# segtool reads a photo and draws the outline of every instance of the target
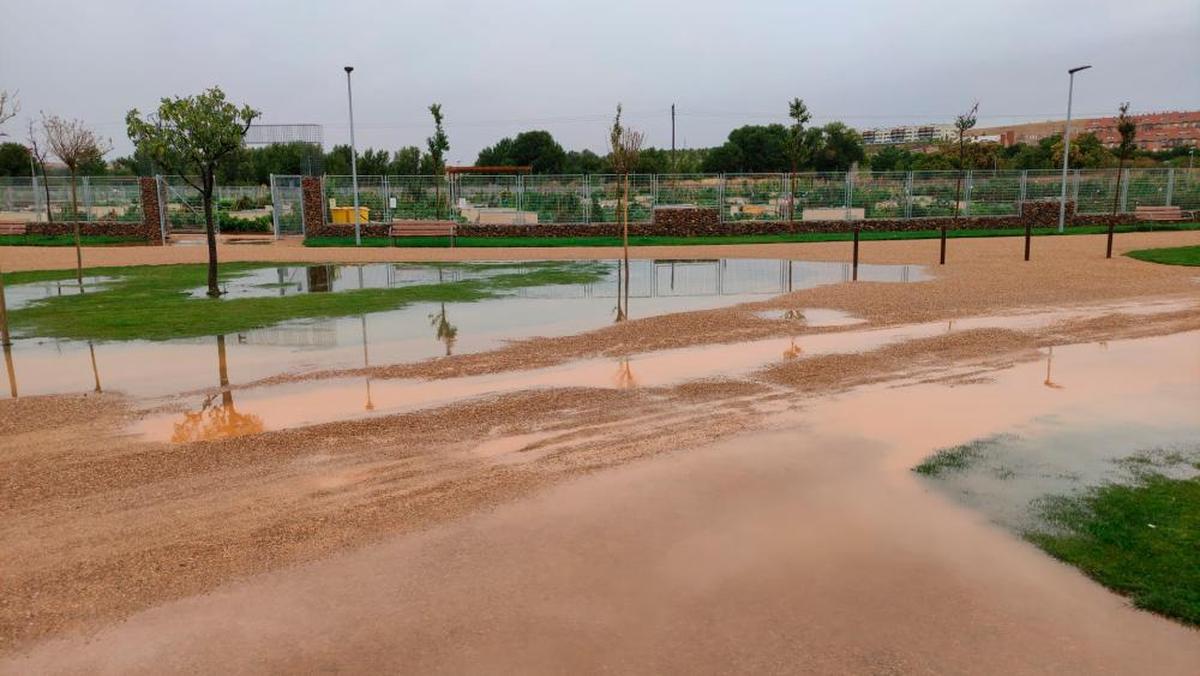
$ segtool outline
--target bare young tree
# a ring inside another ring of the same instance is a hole
[[[796,189],[796,173],[806,153],[807,147],[804,125],[811,120],[811,115],[802,99],[794,98],[789,104],[789,116],[793,121],[788,131],[787,148],[790,164],[788,207],[788,221],[795,221],[795,213],[794,204]]]
[[[1113,214],[1114,218],[1119,210],[1120,201],[1121,183],[1125,165],[1136,146],[1137,123],[1128,113],[1130,102],[1124,102],[1119,107],[1119,113],[1116,126],[1120,139],[1117,149],[1119,164],[1114,194]],[[1106,257],[1111,259],[1115,226],[1115,218],[1110,219],[1107,237]]]
[[[621,177],[621,191],[619,201],[619,211],[621,216],[624,266],[623,274],[626,297],[622,308],[620,293],[618,300],[618,322],[628,317],[629,259],[629,194],[630,190],[629,175],[636,165],[644,139],[644,133],[622,126],[621,121],[622,106],[618,103],[616,115],[610,134],[611,155],[614,172]]]
[[[0,90],[0,126],[14,117],[20,110],[19,102],[16,97],[17,92],[9,92],[6,90]],[[0,138],[8,135],[0,130]]]
[[[35,165],[36,170],[41,174],[45,198],[47,222],[52,224],[53,218],[48,181],[46,179],[46,170],[45,166],[48,155],[48,150],[45,143],[39,141],[39,135],[35,121],[29,120],[28,139],[30,156]]]
[[[47,116],[42,112],[42,124],[47,142],[52,153],[67,166],[70,176],[71,216],[77,262],[77,280],[82,286],[82,267],[80,213],[78,208],[77,179],[79,167],[86,161],[101,157],[111,149],[111,142],[101,138],[80,120],[62,118],[55,115]]]

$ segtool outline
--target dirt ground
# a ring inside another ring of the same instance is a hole
[[[857,353],[783,359],[752,374],[658,387],[532,389],[427,410],[177,446],[130,436],[140,403],[121,395],[33,397],[0,402],[0,661],[0,671],[283,671],[310,668],[529,671],[591,670],[1056,673],[1135,673],[1149,654],[1156,673],[1185,673],[1200,660],[1200,635],[1129,607],[1120,599],[999,530],[917,489],[905,472],[838,428],[815,429],[797,455],[794,433],[770,432],[780,412],[833,406],[831,394],[922,380],[940,389],[1029,362],[1044,346],[1200,330],[1198,271],[1103,257],[1103,237],[1035,239],[1034,262],[1020,261],[1020,239],[950,241],[950,262],[925,284],[840,284],[803,291],[749,306],[644,319],[576,336],[525,341],[492,352],[371,370],[372,377],[454,377],[711,343],[733,343],[781,333],[778,323],[754,319],[759,308],[842,308],[879,326],[1048,309],[1086,308],[1083,317],[1046,327],[962,330]],[[317,261],[612,257],[614,250],[331,250],[282,245],[223,247],[226,260]],[[849,243],[635,249],[637,257],[752,257],[842,260]],[[88,249],[86,265],[201,261],[199,247]],[[864,262],[929,264],[937,242],[868,242]],[[71,266],[71,250],[0,250],[4,269]],[[1200,243],[1200,233],[1150,233],[1119,236],[1118,250]],[[1180,301],[1185,307],[1142,316],[1110,312],[1105,302]],[[819,449],[836,445],[846,452],[830,458]],[[657,549],[665,537],[679,548]]]

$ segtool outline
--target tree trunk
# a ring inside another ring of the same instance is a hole
[[[4,283],[2,270],[0,270],[0,346],[9,346],[11,342],[8,325]]]
[[[207,295],[212,298],[219,298],[218,277],[217,243],[213,210],[213,176],[211,168],[202,178],[202,197],[206,226],[206,234],[208,254]]]
[[[72,222],[77,268],[77,283],[82,294],[83,289],[82,276],[81,232],[77,202],[76,173],[72,170],[71,178]]]
[[[1125,157],[1123,153],[1119,158],[1119,167],[1116,181],[1112,214],[1115,216],[1119,213],[1120,193]]]
[[[229,386],[229,381],[227,365],[225,335],[217,335],[218,355],[218,372],[222,398],[222,406],[226,408],[232,408],[233,404],[233,396]]]
[[[47,222],[52,224],[53,220],[52,216],[51,195],[46,174],[44,162],[40,161],[39,160],[38,165],[42,175],[44,191],[46,200]]]
[[[624,273],[625,295],[625,308],[623,314],[624,319],[628,317],[629,274],[629,244],[628,240],[629,234],[629,175],[627,171],[624,175],[623,186],[623,242]]]

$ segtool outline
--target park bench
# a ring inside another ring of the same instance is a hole
[[[451,246],[455,246],[456,230],[456,224],[451,221],[397,221],[392,223],[389,229],[389,236],[392,241],[392,245],[395,246],[397,237],[449,237]]]
[[[1137,206],[1134,213],[1136,218],[1143,221],[1184,221],[1184,215],[1180,207],[1176,206]]]
[[[23,235],[27,234],[27,224],[22,222],[0,222],[0,235]]]

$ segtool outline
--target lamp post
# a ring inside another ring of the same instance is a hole
[[[1073,80],[1075,73],[1091,68],[1090,64],[1069,69],[1069,84],[1067,114],[1066,123],[1063,136],[1063,158],[1062,179],[1058,228],[1059,233],[1064,232],[1065,222],[1065,208],[1067,193],[1067,180],[1069,160],[1070,132],[1071,113],[1073,93]]]
[[[350,125],[351,164],[355,234],[356,247],[361,245],[361,230],[356,162],[356,155],[351,80],[352,66],[344,66],[347,78],[347,88]]]

